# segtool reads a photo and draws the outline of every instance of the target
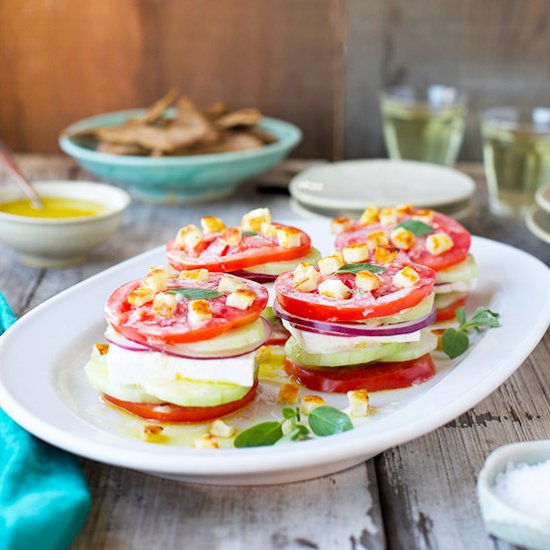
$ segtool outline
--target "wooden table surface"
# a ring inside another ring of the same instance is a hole
[[[476,477],[488,453],[502,444],[550,437],[550,338],[548,334],[518,371],[494,393],[471,410],[431,434],[389,450],[357,467],[321,479],[281,486],[235,488],[183,484],[85,460],[83,464],[93,498],[93,509],[85,526],[74,545],[74,549],[208,549],[407,549],[505,549],[509,546],[486,535],[475,493]],[[0,246],[0,287],[19,316],[51,296],[108,267],[168,240],[180,226],[198,220],[198,207],[163,207],[132,203],[121,229],[111,241],[96,251],[83,266],[60,270],[38,270],[20,265],[14,253]],[[475,234],[497,239],[527,250],[548,264],[550,260],[550,247],[534,238],[519,221],[497,219],[488,213],[483,173],[479,165],[464,165],[459,167],[472,175],[479,184],[473,213],[462,222]],[[237,223],[243,211],[267,204],[277,219],[293,217],[286,195],[272,192],[274,187],[285,183],[294,172],[309,164],[304,161],[289,161],[257,183],[247,185],[238,196],[208,205],[206,210]],[[93,179],[66,158],[59,156],[24,155],[19,158],[30,179]],[[527,288],[526,299],[536,299]]]

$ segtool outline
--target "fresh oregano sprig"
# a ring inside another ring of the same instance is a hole
[[[448,357],[452,359],[457,357],[464,353],[470,345],[469,338],[470,331],[474,330],[479,333],[483,328],[496,328],[500,326],[499,318],[499,314],[484,307],[478,307],[470,319],[471,320],[467,320],[464,307],[461,307],[456,310],[455,315],[459,324],[459,328],[449,328],[445,330],[442,336],[442,344],[443,350]]]
[[[180,295],[184,298],[191,300],[202,299],[210,299],[219,297],[224,295],[218,291],[213,289],[195,288],[187,288],[183,287],[181,288],[175,288],[168,290],[168,294]]]
[[[361,271],[369,271],[373,273],[381,272],[385,270],[385,267],[377,265],[366,263],[354,263],[352,264],[346,264],[344,265],[336,271],[336,274],[345,273],[357,273]]]
[[[311,432],[316,435],[322,437],[350,430],[354,427],[349,417],[337,408],[330,406],[321,406],[313,410],[308,417],[308,423],[309,427],[301,422],[301,415],[298,408],[293,409],[288,407],[282,409],[283,418],[280,422],[274,421],[260,423],[249,428],[240,433],[234,440],[234,446],[240,448],[247,447],[268,446],[287,441],[299,441],[311,438]]]
[[[431,226],[419,220],[409,219],[398,224],[395,228],[403,228],[410,231],[415,235],[418,236],[430,234],[434,232],[434,228]]]

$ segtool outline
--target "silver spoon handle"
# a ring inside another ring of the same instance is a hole
[[[0,163],[12,177],[31,201],[34,207],[41,209],[45,207],[32,185],[22,172],[11,150],[1,139],[0,141]]]

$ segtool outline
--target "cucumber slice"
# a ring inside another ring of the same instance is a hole
[[[437,309],[443,309],[449,306],[453,303],[467,295],[467,293],[463,292],[452,292],[445,294],[437,294],[435,298],[435,304]]]
[[[429,330],[423,330],[420,341],[407,343],[402,348],[392,355],[385,356],[379,360],[382,362],[399,362],[412,360],[420,357],[436,349],[438,341],[437,337]]]
[[[468,255],[467,259],[460,263],[452,266],[446,269],[441,270],[437,272],[435,282],[438,283],[449,283],[465,281],[476,278],[478,274],[478,267],[473,255]]]
[[[181,379],[165,383],[148,383],[143,385],[144,389],[149,393],[166,402],[182,406],[193,407],[204,407],[220,405],[241,399],[249,392],[251,388],[232,384],[199,382]]]
[[[250,391],[250,387],[239,386],[233,384],[200,382],[184,380],[176,380],[169,383],[150,383],[143,387],[139,385],[110,384],[105,356],[91,358],[85,367],[85,371],[90,384],[99,391],[125,401],[160,404],[165,402],[183,406],[216,406],[241,399]]]
[[[366,348],[323,354],[317,354],[307,353],[293,336],[285,343],[285,353],[292,361],[306,366],[327,367],[336,367],[380,361],[382,357],[395,354],[407,344],[400,342],[382,344]]]
[[[369,319],[361,323],[361,325],[368,326],[379,326],[385,324],[394,324],[420,319],[427,316],[432,311],[434,302],[434,294],[431,294],[414,307],[404,310],[397,314],[389,316],[374,318],[376,319]]]
[[[278,275],[294,269],[300,262],[303,262],[315,264],[321,257],[321,253],[316,249],[312,247],[308,255],[298,259],[286,261],[275,262],[271,262],[259,265],[247,267],[245,271],[261,274],[274,275]]]
[[[85,371],[90,385],[99,391],[107,394],[124,401],[151,403],[159,404],[163,402],[156,397],[146,392],[138,385],[122,384],[112,384],[109,380],[106,355],[101,356],[92,357],[85,366]]]
[[[182,344],[177,346],[182,353],[187,353],[191,355],[196,352],[226,352],[239,349],[244,348],[254,343],[264,341],[266,334],[265,324],[258,318],[253,322],[243,326],[236,328],[211,339],[187,344]]]

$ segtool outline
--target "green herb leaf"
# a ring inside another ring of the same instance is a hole
[[[464,306],[460,306],[462,307],[457,308],[455,312],[455,314],[457,321],[458,321],[460,326],[464,325],[466,321],[465,309]]]
[[[454,359],[464,353],[469,348],[469,338],[465,333],[453,328],[450,328],[445,330],[442,337],[442,342],[443,350],[450,359]]]
[[[369,271],[373,273],[383,272],[385,269],[384,267],[367,263],[355,263],[353,264],[346,264],[336,271],[336,274],[343,273],[357,273],[361,271]]]
[[[330,406],[322,406],[314,409],[310,414],[308,418],[308,422],[311,429],[317,436],[328,436],[354,429],[349,417],[337,408]]]
[[[499,320],[500,314],[493,312],[487,308],[483,307],[478,307],[475,311],[470,321],[464,324],[471,326],[477,330],[478,330],[482,327],[491,328],[498,328],[500,324]]]
[[[241,232],[243,236],[254,236],[258,235],[258,233],[254,231],[248,230],[244,230]]]
[[[426,235],[434,232],[434,228],[419,220],[410,219],[400,223],[395,227],[398,228],[400,227],[411,231],[415,236]]]
[[[283,417],[286,419],[296,418],[296,412],[295,410],[291,408],[286,407],[282,409],[282,410]]]
[[[234,440],[234,446],[238,448],[264,446],[269,446],[274,445],[277,441],[283,437],[283,434],[280,422],[272,421],[258,424],[240,433]]]
[[[466,319],[464,307],[461,307],[456,310],[455,315],[459,323],[458,329],[450,328],[443,333],[442,340],[443,351],[452,359],[459,356],[467,350],[469,346],[469,340],[468,335],[472,329],[480,333],[482,328],[495,328],[500,327],[499,314],[484,307],[478,307],[475,311],[470,320]]]
[[[310,435],[309,429],[305,425],[299,424],[285,437],[292,441],[298,441],[308,439]]]
[[[190,300],[201,299],[210,299],[219,297],[224,295],[216,290],[197,288],[175,288],[168,291],[168,294],[177,294],[181,295],[185,298]]]

